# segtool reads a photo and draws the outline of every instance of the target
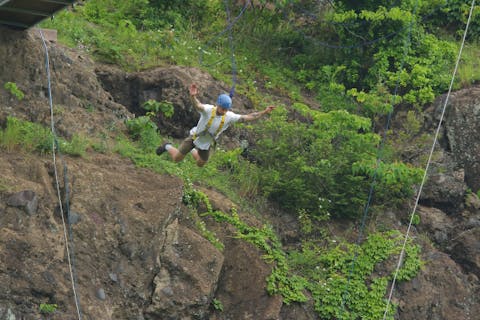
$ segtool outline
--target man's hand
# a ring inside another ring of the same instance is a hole
[[[276,107],[277,106],[268,106],[267,108],[262,111],[258,112],[251,113],[246,115],[242,115],[240,119],[243,121],[251,121],[259,119],[261,117],[266,114],[270,114]]]
[[[191,84],[189,89],[190,93],[191,96],[194,97],[198,95],[198,89],[196,85],[197,84]]]
[[[191,84],[189,88],[190,96],[192,103],[195,109],[200,112],[204,110],[204,108],[197,98],[198,93],[198,89],[196,84]]]
[[[277,106],[268,106],[264,111],[264,113],[268,114],[272,112],[276,107]]]

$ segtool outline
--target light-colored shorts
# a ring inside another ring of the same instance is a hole
[[[195,148],[194,141],[192,136],[190,136],[183,140],[178,149],[181,154],[186,155]],[[203,161],[207,162],[209,158],[211,148],[208,149],[210,150],[202,150],[197,148],[198,153],[200,157]]]

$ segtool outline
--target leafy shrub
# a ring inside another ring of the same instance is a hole
[[[14,96],[19,100],[23,100],[24,96],[24,93],[19,89],[15,83],[11,82],[6,82],[4,86],[4,87],[8,92]]]
[[[235,192],[243,198],[253,199],[257,197],[259,191],[262,172],[260,168],[242,157],[243,150],[239,148],[225,151],[218,148],[216,149],[214,158],[212,156],[211,164],[215,166],[217,170],[214,174],[217,178],[219,173],[225,173],[229,185],[233,184],[236,188]],[[216,177],[208,178],[208,180],[214,179]]]
[[[146,115],[150,117],[156,116],[160,113],[162,113],[165,117],[170,118],[173,116],[174,112],[174,107],[172,103],[167,101],[158,102],[158,101],[151,99],[144,103],[142,107],[146,110],[148,111]]]
[[[227,223],[235,227],[238,238],[246,241],[254,245],[265,253],[262,257],[268,262],[273,264],[272,272],[267,278],[267,291],[271,294],[280,294],[283,298],[284,303],[288,304],[292,302],[305,302],[307,299],[303,291],[305,287],[304,280],[300,277],[292,274],[287,261],[287,257],[282,248],[280,241],[271,227],[266,225],[258,228],[250,226],[241,220],[235,208],[233,208],[230,214],[219,211],[213,211],[207,196],[201,192],[193,189],[191,185],[186,185],[183,200],[191,206],[195,207],[202,203],[206,206],[207,211],[200,216],[211,216],[218,222],[222,222]]]
[[[186,28],[185,19],[186,16],[197,25],[201,25],[203,22],[210,21],[209,17],[218,15],[216,13],[220,11],[223,4],[221,1],[209,1],[205,3],[194,0],[174,1],[176,0],[150,0],[149,5],[146,9],[144,14],[143,25],[148,28],[152,29],[165,28],[171,28],[182,29]]]
[[[291,252],[289,256],[292,268],[303,275],[307,281],[307,289],[311,292],[315,309],[322,319],[382,319],[386,306],[385,295],[387,291],[389,282],[393,278],[394,270],[383,274],[378,274],[375,270],[378,266],[383,265],[392,257],[398,255],[403,245],[403,236],[395,230],[389,232],[371,234],[362,245],[356,246],[344,242],[334,243],[331,248],[323,249],[312,242],[305,242],[301,250]],[[397,278],[400,281],[408,280],[415,276],[422,264],[419,255],[419,247],[408,240],[405,257]],[[387,319],[393,319],[396,309],[395,304],[387,313]]]
[[[271,121],[266,121],[254,128],[262,138],[252,152],[264,171],[261,177],[261,183],[263,190],[271,199],[279,202],[282,207],[295,211],[302,208],[315,215],[319,213],[319,206],[325,204],[320,199],[330,199],[333,207],[325,208],[331,212],[346,216],[353,215],[358,208],[365,199],[365,186],[364,178],[353,175],[351,168],[352,164],[373,152],[378,140],[373,134],[358,134],[359,130],[368,129],[370,125],[368,120],[354,116],[342,111],[336,111],[331,113],[315,113],[319,118],[309,124],[296,121],[287,121],[286,113],[276,112],[272,114]],[[304,112],[309,112],[307,107],[296,104]]]
[[[392,205],[404,199],[413,193],[412,186],[420,182],[423,175],[423,169],[413,167],[413,166],[399,162],[387,163],[373,159],[364,161],[360,161],[353,164],[352,169],[355,174],[364,174],[369,177],[376,177],[377,184],[375,186],[377,202],[382,201],[390,203]]]
[[[40,312],[46,314],[51,314],[55,312],[57,310],[58,306],[57,304],[53,304],[41,303],[39,307]]]
[[[428,18],[425,22],[428,28],[434,32],[438,32],[438,30],[453,31],[459,37],[463,36],[463,31],[465,27],[470,9],[471,3],[470,1],[455,0],[450,0],[446,2],[437,0],[432,2],[426,1],[424,3],[423,11],[428,13]],[[471,22],[467,36],[469,39],[476,40],[480,40],[480,24],[478,18],[480,14],[480,5],[476,4],[472,16]]]
[[[72,138],[71,141],[68,141],[62,140],[58,143],[59,145],[60,152],[74,156],[78,156],[82,157],[85,156],[87,147],[90,145],[90,142],[86,139],[80,136],[75,134]]]
[[[146,151],[153,152],[160,143],[160,138],[157,132],[157,127],[155,123],[151,121],[149,117],[145,116],[134,118],[126,121],[126,125],[129,132],[131,136],[135,139],[140,142],[140,146]]]
[[[22,120],[10,116],[7,117],[6,126],[4,130],[0,132],[0,145],[8,151],[12,151],[18,148],[22,148],[28,151],[37,151],[45,153],[52,149],[53,137],[50,130],[38,124]]]
[[[335,216],[355,216],[359,214],[366,201],[371,179],[374,175],[377,161],[377,146],[380,140],[379,136],[370,132],[370,120],[341,111],[334,111],[327,113],[310,110],[306,105],[294,104],[295,110],[306,118],[305,122],[288,121],[286,111],[273,113],[270,121],[265,121],[254,128],[261,138],[252,152],[263,171],[260,184],[267,195],[285,208],[295,212],[302,209],[316,216],[323,216],[324,212],[328,212]],[[412,183],[418,182],[421,171],[401,163],[386,163],[381,165],[378,176],[379,190],[384,188],[384,199],[401,198],[410,195]]]
[[[225,310],[224,309],[222,302],[219,300],[214,298],[212,301],[212,307],[216,310],[221,311]]]

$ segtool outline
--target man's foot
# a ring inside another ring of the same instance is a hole
[[[159,155],[163,154],[166,150],[166,145],[171,144],[170,142],[166,142],[164,143],[156,149],[156,154]]]

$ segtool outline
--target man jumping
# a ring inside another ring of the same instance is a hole
[[[190,151],[199,167],[205,166],[209,158],[211,148],[215,143],[219,136],[223,132],[232,124],[238,121],[252,121],[258,119],[264,115],[271,113],[275,106],[269,106],[262,111],[243,115],[237,114],[231,111],[232,101],[229,95],[225,94],[220,94],[217,99],[215,105],[203,104],[197,99],[198,89],[196,85],[192,84],[189,89],[192,102],[194,107],[200,114],[200,118],[196,126],[190,130],[190,135],[180,145],[178,149],[168,142],[157,148],[156,153],[161,156],[166,150],[175,162],[181,162]]]

